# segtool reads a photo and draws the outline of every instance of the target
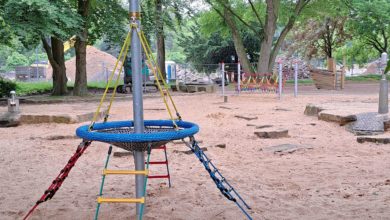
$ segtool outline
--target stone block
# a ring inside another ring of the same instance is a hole
[[[0,127],[14,127],[19,125],[20,123],[20,114],[16,113],[12,113],[8,112],[1,115],[0,116]]]
[[[322,107],[314,105],[315,104],[308,104],[305,109],[304,114],[308,116],[318,116],[320,112],[324,110]]]
[[[279,129],[275,130],[271,130],[255,131],[254,133],[257,137],[267,139],[272,139],[287,138],[289,137],[287,129]]]

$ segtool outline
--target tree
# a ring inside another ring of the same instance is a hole
[[[53,68],[53,95],[63,95],[67,93],[67,81],[65,64],[63,46],[63,40],[68,38],[71,32],[79,27],[80,20],[78,16],[72,11],[68,1],[40,0],[3,0],[4,19],[7,24],[12,27],[12,33],[19,37],[26,47],[31,47],[38,44],[41,41],[46,52],[50,63]]]
[[[76,3],[77,12],[83,20],[80,28],[78,31],[75,45],[76,59],[76,77],[73,95],[80,96],[87,95],[88,91],[87,92],[86,50],[88,44],[92,44],[97,39],[107,36],[107,40],[112,40],[116,42],[125,34],[125,22],[127,19],[127,12],[121,6],[120,1],[116,0],[115,1],[111,0],[77,0]]]
[[[5,70],[10,71],[15,69],[15,67],[20,66],[27,66],[29,65],[29,61],[27,57],[22,54],[19,53],[14,51],[7,59],[6,62]]]
[[[390,36],[390,5],[388,0],[372,0],[368,1],[364,0],[344,0],[348,6],[350,10],[350,18],[349,27],[356,37],[359,38],[368,45],[374,48],[380,54],[389,50]]]
[[[142,25],[148,39],[151,39],[151,34],[155,34],[157,55],[157,60],[158,66],[162,73],[163,77],[165,77],[165,61],[166,57],[165,38],[165,29],[166,27],[172,30],[176,31],[176,25],[180,26],[182,19],[182,14],[186,13],[190,14],[192,10],[188,7],[189,3],[185,0],[148,0],[142,2],[141,9],[143,14]]]
[[[289,52],[288,56],[290,56],[294,53],[301,53],[304,58],[308,60],[315,56],[325,56],[328,58],[334,58],[334,53],[337,49],[345,44],[345,42],[351,38],[351,34],[345,28],[349,18],[347,9],[344,3],[337,0],[331,0],[326,2],[316,2],[307,7],[305,11],[302,15],[302,21],[297,22],[295,30],[292,31],[292,37],[288,40],[292,43],[288,46]]]
[[[78,96],[83,96],[88,94],[87,86],[87,75],[86,64],[87,66],[86,58],[86,54],[88,35],[89,16],[90,10],[90,6],[91,0],[77,0],[77,13],[82,17],[83,21],[81,29],[76,38],[75,46],[76,58],[76,71],[75,82],[73,91],[73,95]]]
[[[308,4],[312,0],[299,0],[295,1],[279,0],[273,0],[259,1],[256,3],[250,0],[244,2],[240,1],[238,2],[219,0],[206,0],[220,16],[224,19],[231,31],[235,44],[236,51],[243,66],[244,71],[248,71],[252,72],[250,66],[238,27],[237,22],[238,23],[255,32],[260,39],[259,58],[257,65],[257,72],[270,72],[274,64],[277,55],[287,35],[294,25],[297,19],[300,15],[302,11]],[[276,34],[278,24],[280,25],[281,29],[280,33]],[[246,9],[244,13],[240,13],[243,8]],[[249,14],[253,16],[248,16]]]
[[[232,56],[234,56],[234,62],[238,62],[238,57],[235,49],[235,45],[227,27],[223,21],[216,12],[211,11],[198,14],[195,19],[196,19],[194,24],[191,20],[187,21],[182,30],[179,36],[179,45],[182,47],[187,58],[187,61],[194,65],[197,70],[204,71],[201,67],[204,67],[204,64],[217,64],[221,62],[230,63],[232,62]],[[260,43],[257,36],[256,36],[250,31],[240,31],[243,38],[243,43],[246,49],[246,52],[249,56],[249,62],[255,62],[258,58],[258,53],[256,45]]]

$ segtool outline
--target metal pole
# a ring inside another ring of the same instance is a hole
[[[36,80],[40,79],[39,78],[38,65],[39,60],[38,62],[38,46],[35,51],[36,59]]]
[[[298,93],[298,63],[299,62],[295,61],[294,74],[294,97],[297,97]]]
[[[379,100],[378,113],[381,114],[386,114],[389,112],[388,107],[388,82],[385,74],[384,73],[387,61],[387,53],[383,52],[381,56],[381,64],[380,62],[382,74],[382,78],[380,82]]]
[[[135,26],[132,26],[131,51],[132,84],[133,100],[133,113],[134,125],[135,133],[144,133],[143,103],[142,84],[142,79],[141,72],[142,74],[141,45],[140,40],[137,33],[137,29],[140,29],[140,8],[138,0],[129,0],[131,23],[135,24]],[[145,170],[145,160],[143,151],[133,151],[135,166],[135,170]],[[136,189],[136,198],[144,197],[144,187],[145,175],[136,175],[135,179]],[[137,219],[140,219],[141,208],[141,204],[137,202],[136,209]]]
[[[225,65],[223,61],[221,64],[222,82],[221,80],[222,86],[222,95],[225,103],[226,101],[227,103],[227,98],[224,97],[226,97],[225,94]]]
[[[240,92],[241,77],[241,67],[240,62],[238,62],[237,71],[238,76],[237,78],[238,80],[237,85],[237,89],[239,95]]]
[[[279,86],[278,90],[279,96],[279,100],[281,100],[282,96],[282,79],[283,81],[282,76],[282,62],[281,60],[277,61],[279,62]]]

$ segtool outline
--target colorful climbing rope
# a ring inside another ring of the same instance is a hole
[[[61,186],[66,178],[67,178],[71,170],[74,166],[79,158],[90,145],[92,143],[88,141],[84,141],[82,142],[81,142],[73,156],[68,160],[68,162],[62,170],[61,170],[59,175],[53,180],[51,185],[49,187],[44,193],[41,197],[36,203],[29,211],[23,219],[24,220],[26,220],[34,211],[38,206],[40,204],[49,200],[53,198],[55,194]]]

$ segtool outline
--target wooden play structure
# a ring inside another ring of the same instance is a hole
[[[324,89],[333,90],[344,89],[345,81],[345,71],[343,67],[342,70],[336,70],[336,63],[334,59],[329,57],[328,62],[328,68],[327,70],[323,69],[312,69],[310,70],[311,78],[312,78],[317,89]]]

